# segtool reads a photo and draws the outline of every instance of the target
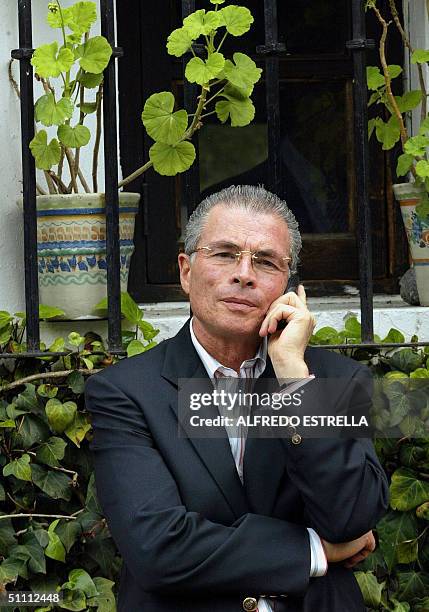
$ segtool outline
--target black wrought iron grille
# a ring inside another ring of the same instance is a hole
[[[366,66],[365,50],[375,44],[366,38],[364,4],[362,0],[352,0],[352,39],[346,43],[353,55],[354,79],[354,110],[356,194],[358,209],[358,239],[362,343],[329,345],[322,348],[368,348],[408,346],[427,346],[429,342],[375,343],[373,329],[373,296],[371,223],[368,192],[368,156]],[[23,193],[24,207],[24,236],[25,292],[28,353],[2,353],[0,358],[30,358],[40,354],[40,323],[38,315],[39,294],[38,289],[36,191],[35,163],[28,146],[34,135],[34,114],[33,71],[30,61],[33,52],[31,0],[18,0],[19,34],[19,48],[12,51],[12,57],[20,61]],[[101,30],[114,49],[111,61],[105,72],[104,96],[103,100],[106,215],[107,284],[108,306],[108,349],[112,354],[125,355],[121,340],[119,224],[116,87],[116,59],[122,55],[122,50],[116,46],[114,0],[100,0]],[[280,178],[279,140],[280,128],[279,62],[285,46],[278,41],[277,18],[277,0],[264,0],[265,43],[257,47],[256,52],[264,61],[265,67],[268,132],[269,188],[276,193]],[[186,175],[183,182],[183,189],[186,194],[182,217],[187,218],[195,206],[199,191],[198,169],[196,164]],[[188,110],[194,96],[193,87],[185,81],[184,102]],[[182,15],[186,16],[195,10],[195,0],[182,0]],[[59,356],[68,354],[64,352],[43,352],[44,355]]]

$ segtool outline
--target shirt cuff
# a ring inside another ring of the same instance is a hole
[[[310,577],[318,577],[323,576],[327,573],[328,565],[327,560],[321,540],[317,533],[311,528],[307,528],[309,536],[311,555],[311,560]]]

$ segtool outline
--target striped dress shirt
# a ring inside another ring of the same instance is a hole
[[[238,392],[239,387],[242,392],[250,392],[252,380],[259,377],[265,371],[267,356],[267,337],[263,337],[256,355],[252,358],[244,361],[241,365],[239,374],[234,370],[223,365],[208,353],[195,336],[192,317],[190,324],[190,331],[192,342],[211,380],[216,380],[216,386],[230,393]],[[230,446],[240,480],[243,485],[243,462],[247,430],[245,426],[240,425],[235,430],[231,427],[226,427]],[[327,570],[327,560],[319,536],[312,528],[308,528],[311,559],[310,577],[316,577],[325,575]],[[272,602],[262,596],[258,601],[258,612],[273,612],[274,608]],[[288,386],[285,392],[292,393],[294,389],[303,385],[303,380]],[[313,379],[315,375],[310,375],[308,381]],[[220,405],[218,410],[222,415],[222,409]]]

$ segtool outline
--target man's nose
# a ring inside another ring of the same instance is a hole
[[[241,286],[253,286],[256,281],[256,277],[254,269],[252,263],[252,257],[250,253],[242,253],[237,263],[233,273],[233,283],[240,283]]]

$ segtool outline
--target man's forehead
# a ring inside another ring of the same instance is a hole
[[[222,204],[218,204],[210,211],[201,237],[240,244],[247,239],[254,241],[266,243],[270,242],[273,246],[278,244],[279,239],[289,242],[289,234],[286,222],[278,215],[274,213],[264,213],[260,212],[256,213],[242,208],[227,206]]]

